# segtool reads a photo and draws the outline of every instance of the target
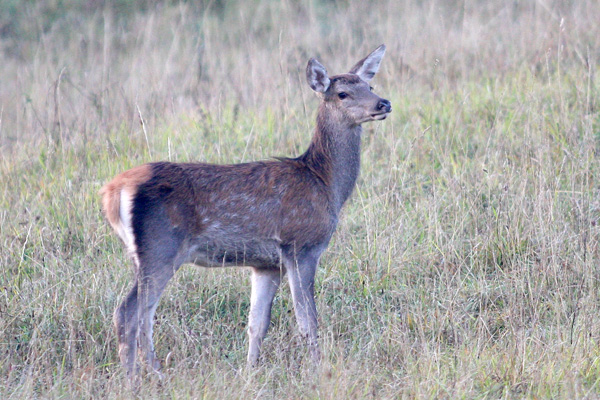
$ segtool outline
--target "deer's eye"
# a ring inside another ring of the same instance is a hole
[[[348,94],[344,92],[340,92],[339,94],[338,92],[338,96],[340,99],[344,99],[348,97]]]

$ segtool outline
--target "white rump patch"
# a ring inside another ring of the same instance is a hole
[[[136,259],[137,257],[135,241],[132,224],[132,210],[133,202],[131,193],[124,189],[120,192],[120,208],[119,212],[120,216],[120,224],[117,229],[117,232],[124,242],[130,254]]]

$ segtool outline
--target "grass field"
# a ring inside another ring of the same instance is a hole
[[[124,169],[153,160],[229,163],[301,154],[310,142],[318,101],[306,83],[304,72],[308,57],[316,56],[332,73],[343,72],[383,42],[389,48],[374,83],[375,91],[392,102],[394,111],[386,121],[364,125],[361,177],[317,273],[316,297],[324,362],[314,369],[297,334],[288,285],[284,285],[275,299],[271,328],[264,345],[264,362],[255,370],[245,370],[247,316],[250,291],[249,273],[242,269],[182,268],[165,293],[157,311],[155,341],[159,357],[165,361],[165,380],[146,377],[139,398],[286,398],[335,399],[386,398],[600,398],[600,96],[600,6],[596,0],[450,1],[386,0],[375,2],[297,0],[244,2],[217,0],[193,4],[174,2],[49,0],[45,2],[2,0],[0,8],[0,398],[131,398],[117,355],[111,313],[129,289],[132,272],[122,244],[101,215],[98,191],[102,184]]]

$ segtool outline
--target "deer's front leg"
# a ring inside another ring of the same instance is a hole
[[[288,267],[288,278],[293,299],[295,314],[301,335],[307,340],[313,361],[319,362],[321,357],[318,342],[318,333],[317,312],[314,297],[314,280],[316,269],[318,262],[318,257],[308,257],[299,258]]]
[[[250,340],[247,361],[249,366],[255,366],[258,362],[262,342],[267,332],[270,323],[272,303],[276,292],[280,284],[281,275],[285,272],[279,269],[272,269],[264,270],[255,268],[252,272],[252,283],[251,302],[248,332]]]

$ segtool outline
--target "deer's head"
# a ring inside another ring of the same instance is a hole
[[[324,66],[312,57],[309,61],[307,68],[307,81],[311,88],[316,92],[321,94],[323,106],[327,108],[331,116],[339,120],[343,120],[352,125],[359,125],[365,122],[385,119],[392,109],[389,101],[380,97],[373,92],[369,82],[377,73],[386,48],[385,45],[381,45],[369,55],[360,61],[347,73],[329,77]]]

